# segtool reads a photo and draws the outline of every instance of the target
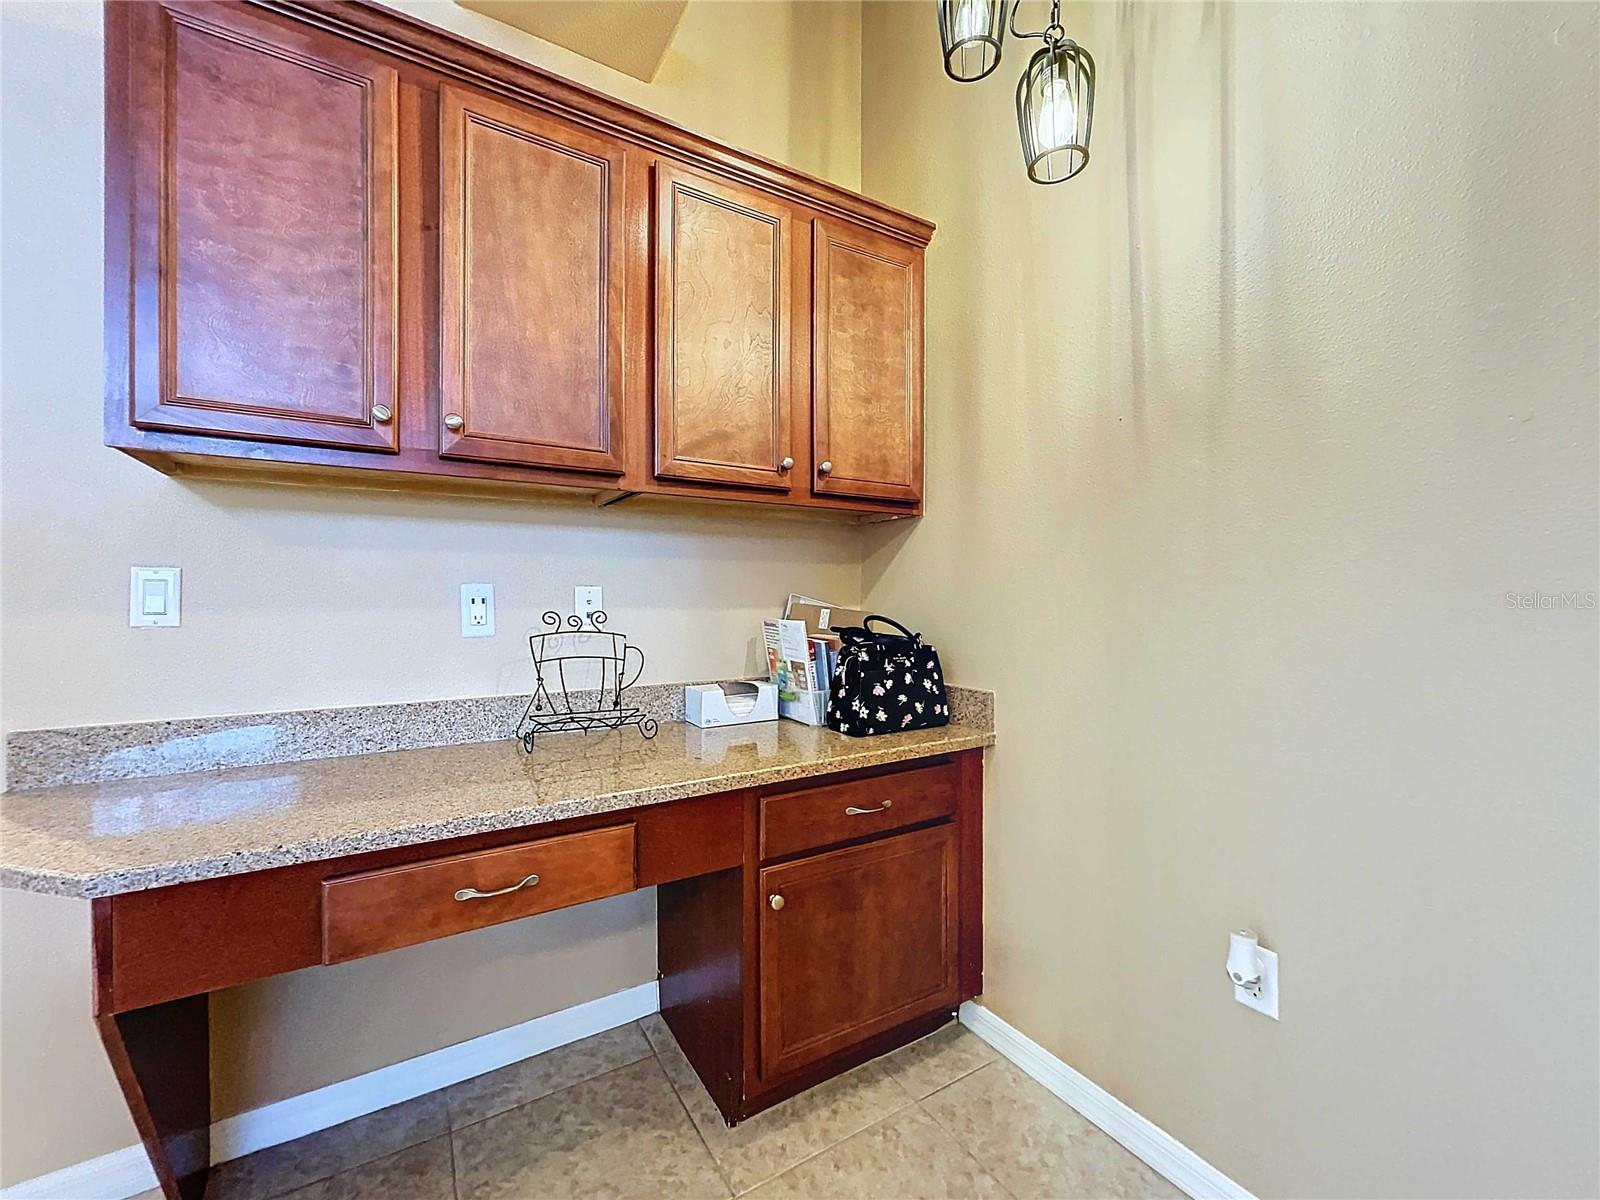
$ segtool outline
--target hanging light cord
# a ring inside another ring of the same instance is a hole
[[[1021,0],[1014,0],[1009,21],[1009,29],[1013,37],[1020,39],[1038,39],[1045,42],[1053,48],[1059,47],[1067,41],[1066,32],[1060,20],[1061,0],[1052,0],[1050,22],[1044,30],[1035,32],[1019,31],[1016,27],[1016,22],[1021,6]]]

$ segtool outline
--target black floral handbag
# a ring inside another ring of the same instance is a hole
[[[901,624],[878,614],[866,617],[861,627],[835,629],[842,642],[838,665],[831,681],[826,721],[829,728],[850,736],[866,736],[948,725],[949,719],[948,701],[938,652]],[[871,628],[875,623],[893,627],[899,634],[879,633]]]

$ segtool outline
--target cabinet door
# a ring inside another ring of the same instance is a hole
[[[922,442],[923,270],[921,249],[819,217],[814,226],[813,370],[814,374],[814,488],[817,493],[917,502],[922,492]]]
[[[794,463],[790,414],[789,356],[791,216],[784,204],[663,162],[656,165],[656,474],[661,477],[790,490]]]
[[[621,144],[530,110],[455,87],[441,87],[441,454],[446,457],[620,474],[622,470],[622,353],[624,286],[624,150]]]
[[[130,6],[130,97],[134,330],[130,366],[133,423],[139,427],[370,450],[396,451],[396,71],[333,35],[223,5],[163,3]]]
[[[954,826],[942,825],[761,870],[760,951],[761,1072],[768,1079],[815,1061],[898,1024],[958,1003],[957,934],[957,852]]]

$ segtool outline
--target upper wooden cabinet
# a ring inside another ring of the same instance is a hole
[[[127,371],[116,398],[130,402],[124,416],[139,427],[367,450],[396,449],[395,306],[396,72],[336,36],[265,21],[246,9],[197,5],[131,5],[135,136],[127,166],[133,209],[131,252],[140,286],[133,293]]]
[[[813,311],[815,488],[819,493],[910,501],[920,500],[922,489],[922,250],[821,218],[813,229],[814,289]]]
[[[700,135],[366,0],[329,5],[318,0],[107,0],[106,442],[166,471],[193,475],[277,471],[335,482],[477,490],[527,483],[588,489],[603,503],[645,492],[899,516],[922,512],[922,258],[931,224]]]
[[[622,145],[517,106],[446,85],[440,93],[441,389],[440,447],[445,456],[621,474],[625,152]]]
[[[787,206],[750,189],[736,188],[662,161],[656,165],[655,312],[656,364],[655,387],[656,473],[663,477],[789,490],[794,473],[789,370],[792,284],[790,211]]]

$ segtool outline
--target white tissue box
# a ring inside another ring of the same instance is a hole
[[[777,686],[767,681],[734,681],[685,686],[685,718],[691,725],[707,728],[777,720],[778,714]]]

